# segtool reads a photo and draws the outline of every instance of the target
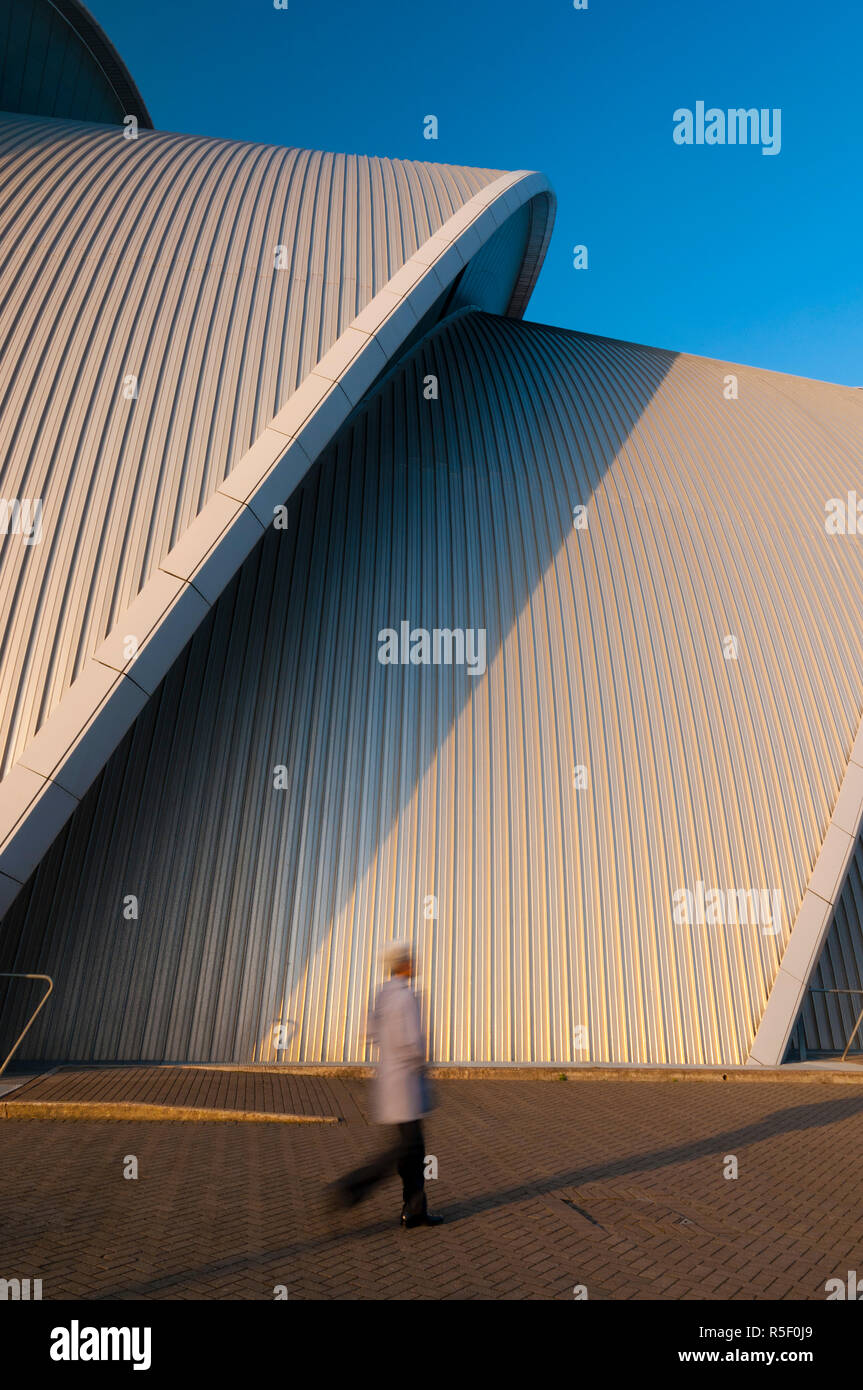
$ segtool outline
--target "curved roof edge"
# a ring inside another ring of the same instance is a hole
[[[531,219],[526,249],[522,264],[507,311],[507,317],[522,319],[532,294],[550,242],[556,213],[556,198],[550,189],[544,193],[538,194],[530,201],[530,213]]]
[[[153,121],[141,94],[122,58],[96,19],[80,0],[45,0],[46,5],[62,19],[94,61],[125,114],[135,115],[140,128],[153,129]]]
[[[519,171],[504,175],[476,194],[418,249],[343,332],[222,483],[118,621],[4,779],[0,823],[0,913],[2,917],[216,600],[273,520],[274,508],[284,503],[381,373],[389,366],[423,318],[495,232],[527,204],[531,210],[531,229],[508,313],[522,313],[547,247],[555,201],[547,180],[538,173]]]
[[[128,69],[114,46],[95,18],[80,0],[48,0],[48,2],[69,25],[93,57],[127,114],[136,114],[139,127],[153,129],[153,121],[141,94]]]

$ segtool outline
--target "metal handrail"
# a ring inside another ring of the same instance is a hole
[[[9,1062],[53,990],[53,980],[48,975],[13,972],[0,972],[0,978],[16,978],[48,981],[48,989],[25,1026],[5,1060],[0,1067],[0,1076],[2,1076]]]
[[[846,989],[818,987],[814,987],[810,986],[810,993],[814,993],[818,992],[828,994],[850,994],[863,996],[863,989]],[[861,1009],[853,1029],[840,1060],[845,1061],[852,1042],[863,1021],[863,1009]]]

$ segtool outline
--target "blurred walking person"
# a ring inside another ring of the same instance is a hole
[[[421,1119],[432,1109],[425,1067],[425,1050],[418,1001],[409,983],[414,971],[410,945],[404,942],[392,942],[386,950],[385,961],[392,974],[378,992],[369,1021],[369,1035],[380,1049],[380,1061],[373,1085],[373,1116],[377,1123],[395,1127],[394,1142],[376,1160],[346,1175],[335,1185],[334,1196],[339,1205],[351,1207],[366,1197],[379,1182],[397,1172],[402,1181],[403,1199],[401,1223],[404,1228],[440,1225],[444,1218],[428,1213],[424,1185],[425,1147]]]

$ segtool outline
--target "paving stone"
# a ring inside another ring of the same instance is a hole
[[[441,1179],[428,1184],[430,1203],[448,1218],[441,1229],[404,1232],[396,1228],[401,1195],[395,1178],[352,1212],[330,1213],[325,1184],[365,1159],[385,1140],[369,1123],[366,1082],[350,1080],[207,1072],[207,1103],[223,1107],[226,1093],[253,1107],[340,1115],[342,1124],[326,1126],[5,1120],[0,1125],[0,1228],[4,1232],[1,1277],[42,1277],[44,1298],[135,1299],[179,1298],[272,1299],[274,1285],[286,1283],[290,1299],[568,1299],[582,1282],[592,1299],[823,1299],[825,1280],[863,1267],[863,1219],[858,1196],[863,1170],[863,1090],[780,1082],[758,1086],[656,1081],[570,1083],[565,1088],[538,1081],[439,1081],[439,1108],[426,1124],[426,1147],[441,1164]],[[117,1068],[93,1073],[103,1094],[202,1105],[203,1079],[187,1069]],[[29,1082],[22,1097],[50,1084],[52,1098],[66,1098],[62,1071]],[[87,1072],[73,1069],[66,1077],[79,1097],[87,1098]],[[138,1181],[123,1179],[123,1158],[133,1152],[139,1159]],[[738,1179],[721,1176],[726,1153],[739,1157]]]

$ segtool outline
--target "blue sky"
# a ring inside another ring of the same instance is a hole
[[[655,0],[589,0],[587,11],[575,11],[571,0],[434,0],[289,0],[288,11],[277,11],[269,0],[147,0],[89,0],[91,9],[124,57],[159,128],[320,149],[546,172],[559,199],[554,237],[526,318],[590,332],[863,386],[863,182],[861,178],[863,6],[853,0]],[[752,146],[678,146],[672,138],[674,110],[702,101],[716,108],[781,108],[781,152],[773,157]],[[590,269],[573,270],[572,246],[587,244]],[[432,113],[440,120],[438,141],[423,139],[423,118]]]

